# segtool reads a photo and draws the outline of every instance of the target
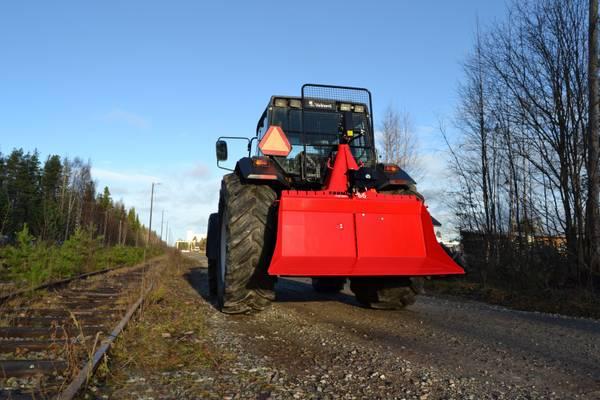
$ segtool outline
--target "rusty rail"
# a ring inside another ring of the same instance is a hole
[[[59,400],[72,400],[77,394],[85,385],[94,373],[100,362],[106,355],[119,334],[122,332],[129,321],[142,304],[146,295],[150,292],[152,286],[151,284],[131,307],[126,314],[121,320],[108,337],[98,349],[90,360],[88,360],[75,378],[64,391],[61,392],[57,398]]]
[[[9,307],[4,307],[2,316],[3,322],[0,327],[0,383],[0,398],[29,399],[46,398],[71,399],[84,387],[123,329],[143,303],[144,299],[154,285],[146,279],[147,271],[156,264],[150,261],[127,269],[123,266],[89,273],[70,278],[41,285],[37,289],[53,287],[59,290],[48,292],[41,303],[25,305],[16,304]],[[95,336],[99,341],[99,346],[91,356],[85,350],[86,340]],[[118,270],[116,274],[107,279],[84,279],[88,277]],[[28,291],[19,291],[3,297],[5,301]],[[70,368],[75,371],[75,378],[71,380]],[[15,387],[14,382],[25,382],[25,387],[20,384]],[[76,364],[68,357],[76,357]],[[134,293],[139,293],[133,298],[128,297]]]
[[[49,282],[27,289],[23,289],[19,290],[0,296],[0,305],[9,300],[24,294],[30,293],[33,291],[49,288],[55,288],[63,286],[73,281],[85,279],[89,277],[106,273],[117,270],[133,266],[122,265],[116,267],[106,268],[101,270],[95,271],[90,272],[67,278],[55,281]],[[137,268],[141,268],[148,263],[144,263],[143,265]]]

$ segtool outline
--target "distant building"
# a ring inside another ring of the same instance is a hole
[[[179,250],[184,253],[186,253],[190,252],[190,243],[189,241],[177,240],[175,243],[175,248]]]
[[[203,247],[206,239],[206,233],[196,233],[189,229],[186,233],[186,240],[176,240],[175,247],[179,250],[186,253],[189,252],[199,252],[203,251]]]

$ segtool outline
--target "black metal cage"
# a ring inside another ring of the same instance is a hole
[[[362,104],[366,106],[368,112],[371,131],[374,132],[373,127],[372,99],[370,91],[365,88],[338,86],[315,84],[303,84],[301,92],[303,106],[308,100],[317,100],[345,102]]]

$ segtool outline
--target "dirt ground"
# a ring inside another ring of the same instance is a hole
[[[136,322],[119,341],[109,360],[82,398],[141,399],[485,399],[600,399],[600,321],[510,310],[477,302],[429,296],[420,296],[416,304],[402,311],[377,311],[360,307],[347,290],[338,295],[317,295],[306,280],[279,279],[277,286],[277,300],[269,310],[256,315],[229,316],[219,313],[208,299],[205,259],[175,261],[165,267],[162,284],[155,292],[140,321]]]

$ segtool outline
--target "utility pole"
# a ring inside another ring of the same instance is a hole
[[[169,222],[167,219],[166,226],[166,243],[168,247],[169,244]]]
[[[153,205],[154,190],[155,186],[159,185],[161,183],[158,183],[152,182],[151,194],[151,198],[149,222],[148,235],[146,245],[146,247],[148,247],[150,243],[152,227],[152,223]]]
[[[163,234],[163,230],[164,214],[164,209],[162,210],[161,221],[161,226],[160,235],[160,239],[162,242]]]
[[[591,277],[600,272],[600,251],[599,247],[600,233],[600,211],[599,207],[600,187],[600,175],[598,169],[600,146],[600,131],[599,116],[600,112],[598,100],[598,6],[598,0],[589,0],[588,26],[588,94],[589,114],[587,138],[588,150],[587,170],[588,174],[588,197],[586,206],[587,220],[587,234],[588,260]]]
[[[118,245],[121,245],[122,226],[122,219],[119,219],[119,223],[118,238]]]
[[[107,232],[108,214],[108,210],[105,210],[104,215],[105,213],[103,232],[103,237],[105,245],[107,244]]]
[[[126,242],[128,234],[129,226],[126,220],[123,227],[123,232],[121,241],[121,245],[124,246]]]

